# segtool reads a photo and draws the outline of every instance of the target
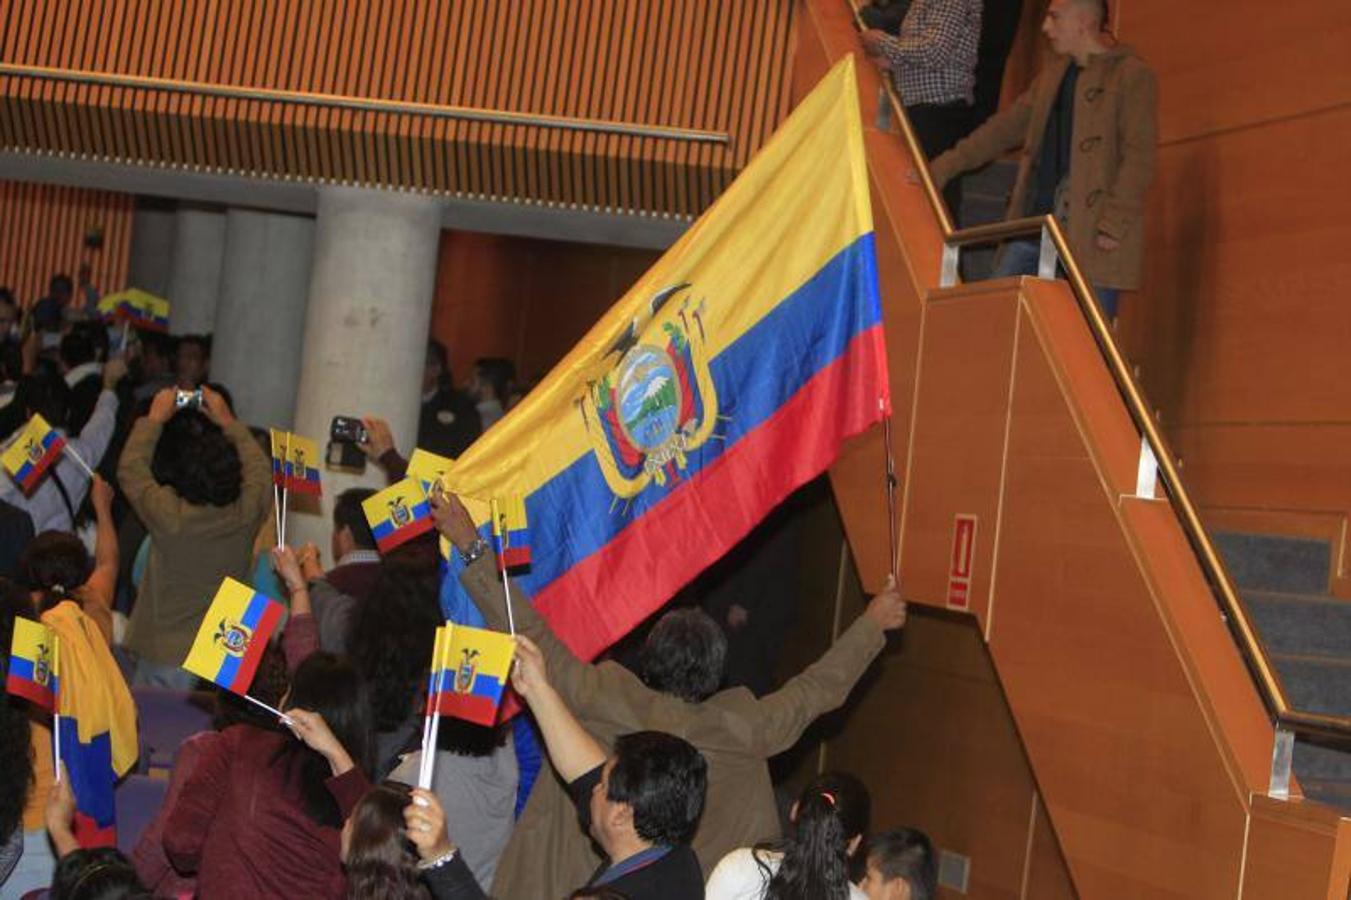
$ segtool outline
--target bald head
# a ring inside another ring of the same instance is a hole
[[[1102,34],[1107,15],[1107,0],[1051,0],[1043,23],[1042,30],[1056,53],[1076,58],[1081,64],[1085,64],[1088,57],[1103,49]]]

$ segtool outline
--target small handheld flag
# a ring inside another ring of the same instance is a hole
[[[0,456],[0,461],[25,493],[31,493],[47,470],[52,466],[65,448],[65,439],[39,415],[35,414]]]
[[[493,726],[507,684],[515,648],[515,638],[504,633],[462,625],[447,624],[448,638],[443,642],[441,668],[435,705],[437,712],[486,726]]]
[[[418,448],[413,453],[408,462],[406,473],[407,477],[416,479],[420,482],[424,492],[430,495],[434,484],[441,480],[441,476],[451,468],[454,462],[451,458],[443,456]]]
[[[321,493],[320,473],[317,464],[320,459],[317,442],[290,432],[286,443],[285,482],[284,486],[291,491],[298,493],[317,495]]]
[[[285,485],[285,466],[287,458],[287,443],[290,433],[286,431],[273,428],[269,430],[272,467],[273,486],[280,487]]]
[[[120,320],[125,321],[128,315],[127,300],[128,291],[119,293],[106,295],[100,298],[97,304],[97,311],[100,319],[106,323],[112,323]]]
[[[363,510],[370,525],[380,552],[385,553],[418,536],[431,530],[434,525],[426,495],[418,481],[412,478],[406,478],[362,501]]]
[[[21,697],[48,711],[53,711],[58,687],[55,654],[55,635],[51,628],[26,618],[15,617],[10,656],[6,682],[6,692]]]
[[[531,561],[530,539],[524,499],[518,495],[491,501],[492,533],[493,548],[497,558],[499,572],[505,572],[510,569],[529,565]]]
[[[227,576],[213,599],[182,668],[237,694],[246,695],[269,640],[282,618],[282,605]]]
[[[124,292],[126,313],[127,317],[136,327],[155,332],[167,332],[169,324],[170,304],[168,300],[138,289],[131,289]]]

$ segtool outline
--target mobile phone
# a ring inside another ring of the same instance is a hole
[[[344,416],[335,416],[332,420],[330,430],[330,439],[335,442],[353,444],[367,443],[369,435],[366,428],[359,418]]]

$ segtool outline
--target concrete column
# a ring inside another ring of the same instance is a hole
[[[176,217],[174,203],[153,198],[138,197],[134,211],[129,259],[128,286],[139,288],[162,297],[167,296],[173,255]],[[120,289],[121,286],[107,286],[105,290]]]
[[[421,400],[421,384],[435,283],[441,219],[441,205],[430,199],[382,191],[326,187],[320,191],[316,224],[314,258],[306,317],[294,430],[326,447],[331,419],[336,415],[376,415],[389,421],[398,447],[406,454],[413,449]],[[384,473],[370,465],[362,477],[325,469],[322,507],[307,514],[301,507],[291,514],[287,535],[290,544],[311,540],[327,548],[333,498],[344,489],[358,485],[384,487]]]
[[[314,243],[314,220],[308,217],[231,208],[226,214],[225,251],[212,352],[212,379],[226,386],[232,393],[236,413],[243,421],[262,427],[291,428],[293,424]]]
[[[225,246],[226,217],[223,212],[209,208],[181,204],[175,216],[174,250],[167,294],[171,304],[170,331],[175,334],[211,333],[215,324]]]

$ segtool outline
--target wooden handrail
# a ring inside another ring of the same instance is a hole
[[[1351,736],[1351,717],[1307,712],[1292,708],[1247,610],[1184,485],[1174,456],[1131,370],[1118,347],[1091,287],[1075,258],[1063,229],[1054,215],[1027,217],[956,230],[900,98],[888,77],[882,79],[891,109],[947,246],[962,246],[1047,233],[1055,246],[1075,298],[1131,416],[1155,456],[1166,493],[1202,569],[1232,627],[1241,654],[1271,715],[1279,725],[1299,734],[1345,739]],[[852,10],[855,28],[864,29],[855,0],[845,0]]]
[[[508,125],[609,134],[692,143],[719,144],[730,147],[733,139],[729,133],[624,122],[424,103],[276,89],[217,84],[126,74],[0,63],[0,76],[126,89],[145,90],[227,99],[272,102],[286,104]]]

